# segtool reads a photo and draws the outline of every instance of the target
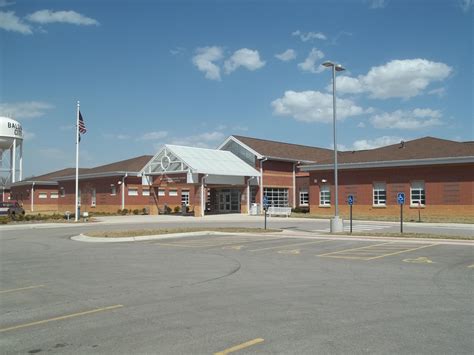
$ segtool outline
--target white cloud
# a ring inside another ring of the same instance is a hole
[[[442,117],[441,113],[438,110],[424,109],[417,108],[410,111],[399,110],[389,113],[384,113],[376,115],[370,118],[370,121],[375,128],[384,129],[395,129],[414,130],[442,125],[441,117]]]
[[[23,34],[32,34],[31,27],[27,24],[23,23],[19,17],[17,17],[13,11],[8,11],[6,12],[0,11],[0,29],[3,29],[7,31],[16,32]]]
[[[395,144],[400,142],[405,139],[395,136],[383,136],[373,139],[368,139],[356,140],[353,144],[351,148],[346,150],[363,150],[372,149],[389,145]]]
[[[388,4],[389,1],[387,0],[369,0],[369,8],[372,9],[376,9],[385,8]]]
[[[46,114],[46,111],[51,109],[55,106],[44,102],[32,101],[30,102],[4,103],[0,103],[0,114],[14,119],[18,119],[33,118],[40,117]]]
[[[287,49],[287,50],[279,54],[276,54],[275,57],[280,60],[286,62],[292,60],[296,58],[296,54],[295,50],[291,49]]]
[[[40,10],[26,16],[26,19],[32,22],[43,24],[56,23],[65,23],[77,25],[99,25],[99,22],[96,20],[85,16],[81,14],[74,11],[58,11],[44,10]]]
[[[359,122],[357,125],[358,128],[365,128],[366,126],[367,125],[363,122]]]
[[[225,70],[227,74],[233,72],[241,66],[249,70],[253,71],[259,69],[265,65],[265,61],[261,61],[259,53],[257,50],[251,50],[246,48],[242,48],[234,52],[230,58],[225,61],[224,66]]]
[[[122,134],[118,134],[106,133],[102,135],[105,137],[103,138],[118,140],[127,140],[131,138],[129,135]]]
[[[444,80],[449,76],[452,71],[451,67],[443,63],[429,61],[425,59],[408,59],[404,60],[393,60],[384,65],[376,67],[372,67],[366,75],[361,75],[356,78],[341,76],[337,76],[337,88],[338,92],[347,93],[360,93],[365,92],[369,93],[372,98],[384,99],[391,98],[402,98],[407,99],[421,94],[431,83]]]
[[[293,117],[295,120],[305,122],[317,122],[328,123],[333,121],[333,98],[332,94],[322,93],[318,91],[306,91],[300,92],[290,91],[286,91],[283,97],[275,100],[271,103],[274,115]],[[365,110],[361,107],[357,106],[352,100],[346,99],[337,99],[337,119],[342,120],[348,117],[360,115],[369,112],[369,110]]]
[[[226,136],[221,132],[213,131],[211,132],[205,132],[200,134],[183,137],[176,137],[170,140],[170,144],[182,145],[189,146],[204,148],[215,148],[218,144],[222,142]]]
[[[181,47],[176,47],[172,49],[171,48],[170,53],[171,55],[175,56],[183,54],[186,50],[185,48]]]
[[[24,140],[31,140],[35,138],[36,134],[33,132],[31,132],[23,130],[23,136]]]
[[[304,33],[299,30],[297,30],[292,33],[293,36],[297,36],[302,40],[300,41],[306,42],[314,39],[325,40],[327,39],[326,35],[320,32],[310,32]]]
[[[474,0],[461,0],[460,2],[460,6],[463,12],[466,13],[472,8],[474,4]]]
[[[428,90],[428,94],[433,95],[438,95],[436,96],[441,97],[445,96],[446,92],[446,89],[444,87],[440,87],[440,88],[433,89],[429,91]]]
[[[151,131],[153,132],[148,132],[144,134],[139,138],[137,139],[142,140],[159,140],[164,138],[168,136],[168,132],[166,131]]]
[[[15,4],[15,2],[11,1],[4,0],[0,0],[0,7],[5,7],[10,6]]]
[[[299,63],[298,66],[301,70],[306,71],[313,73],[319,73],[324,70],[324,67],[320,64],[316,64],[316,62],[323,58],[324,58],[324,53],[316,48],[312,48],[311,52],[308,55],[304,62]]]
[[[220,71],[220,67],[213,62],[220,61],[223,57],[223,50],[221,47],[213,46],[211,47],[207,47],[197,48],[196,53],[197,53],[192,59],[193,64],[201,71],[205,73],[205,78],[212,80],[221,80]]]

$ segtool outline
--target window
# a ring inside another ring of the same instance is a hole
[[[39,192],[38,198],[39,197],[41,199],[46,199],[47,197],[47,193],[45,192]]]
[[[138,196],[138,189],[136,188],[129,187],[128,190],[128,196]]]
[[[170,190],[169,192],[169,196],[178,196],[178,194],[177,190]]]
[[[266,196],[268,200],[269,206],[280,207],[288,207],[288,189],[286,188],[264,188],[264,196]]]
[[[299,206],[308,206],[309,202],[309,193],[307,188],[301,188],[299,192]]]
[[[142,191],[142,195],[145,196],[150,196],[150,192],[149,188],[143,188]]]
[[[163,189],[159,189],[158,192],[158,196],[165,196],[165,190]]]
[[[112,184],[110,187],[111,188],[110,193],[111,196],[115,196],[116,194],[116,186]]]
[[[181,202],[182,206],[183,204],[187,206],[189,206],[189,191],[182,191],[181,194]]]
[[[414,181],[411,183],[410,194],[410,203],[412,206],[425,205],[425,193],[424,182],[422,181]]]
[[[320,188],[320,206],[330,206],[331,204],[331,196],[330,189],[329,185],[321,185]]]
[[[65,197],[65,188],[63,187],[61,187],[59,191],[60,195],[60,197]]]
[[[386,184],[383,182],[377,182],[373,184],[373,205],[376,206],[385,206],[386,204]]]
[[[59,197],[58,192],[51,192],[50,194],[50,198],[53,199],[57,199]]]

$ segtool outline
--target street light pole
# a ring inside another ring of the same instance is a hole
[[[336,71],[342,71],[346,69],[340,65],[329,61],[324,63],[323,62],[323,66],[332,68],[333,99],[333,132],[334,154],[334,166],[335,206],[335,214],[330,224],[330,229],[331,233],[343,232],[343,220],[339,216],[338,193],[338,167],[337,150],[336,109]]]

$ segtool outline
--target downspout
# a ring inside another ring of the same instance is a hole
[[[125,173],[125,174],[122,179],[122,208],[121,208],[122,210],[125,209],[125,180],[128,175],[128,173]]]
[[[30,202],[31,204],[30,209],[32,213],[34,210],[34,190],[35,182],[32,182],[31,193],[31,198]]]
[[[263,184],[263,163],[269,159],[266,156],[264,159],[260,160],[260,174],[261,172],[260,180],[260,198],[261,212],[263,209],[263,189],[264,191]]]

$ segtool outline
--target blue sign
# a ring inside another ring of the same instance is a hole
[[[402,205],[403,204],[405,203],[405,194],[401,192],[400,192],[398,193],[397,194],[397,200],[398,204]]]
[[[354,196],[352,195],[348,195],[347,200],[347,201],[349,205],[353,205],[354,201]]]
[[[267,208],[269,203],[268,200],[267,196],[265,195],[263,198],[263,204],[265,208]]]

